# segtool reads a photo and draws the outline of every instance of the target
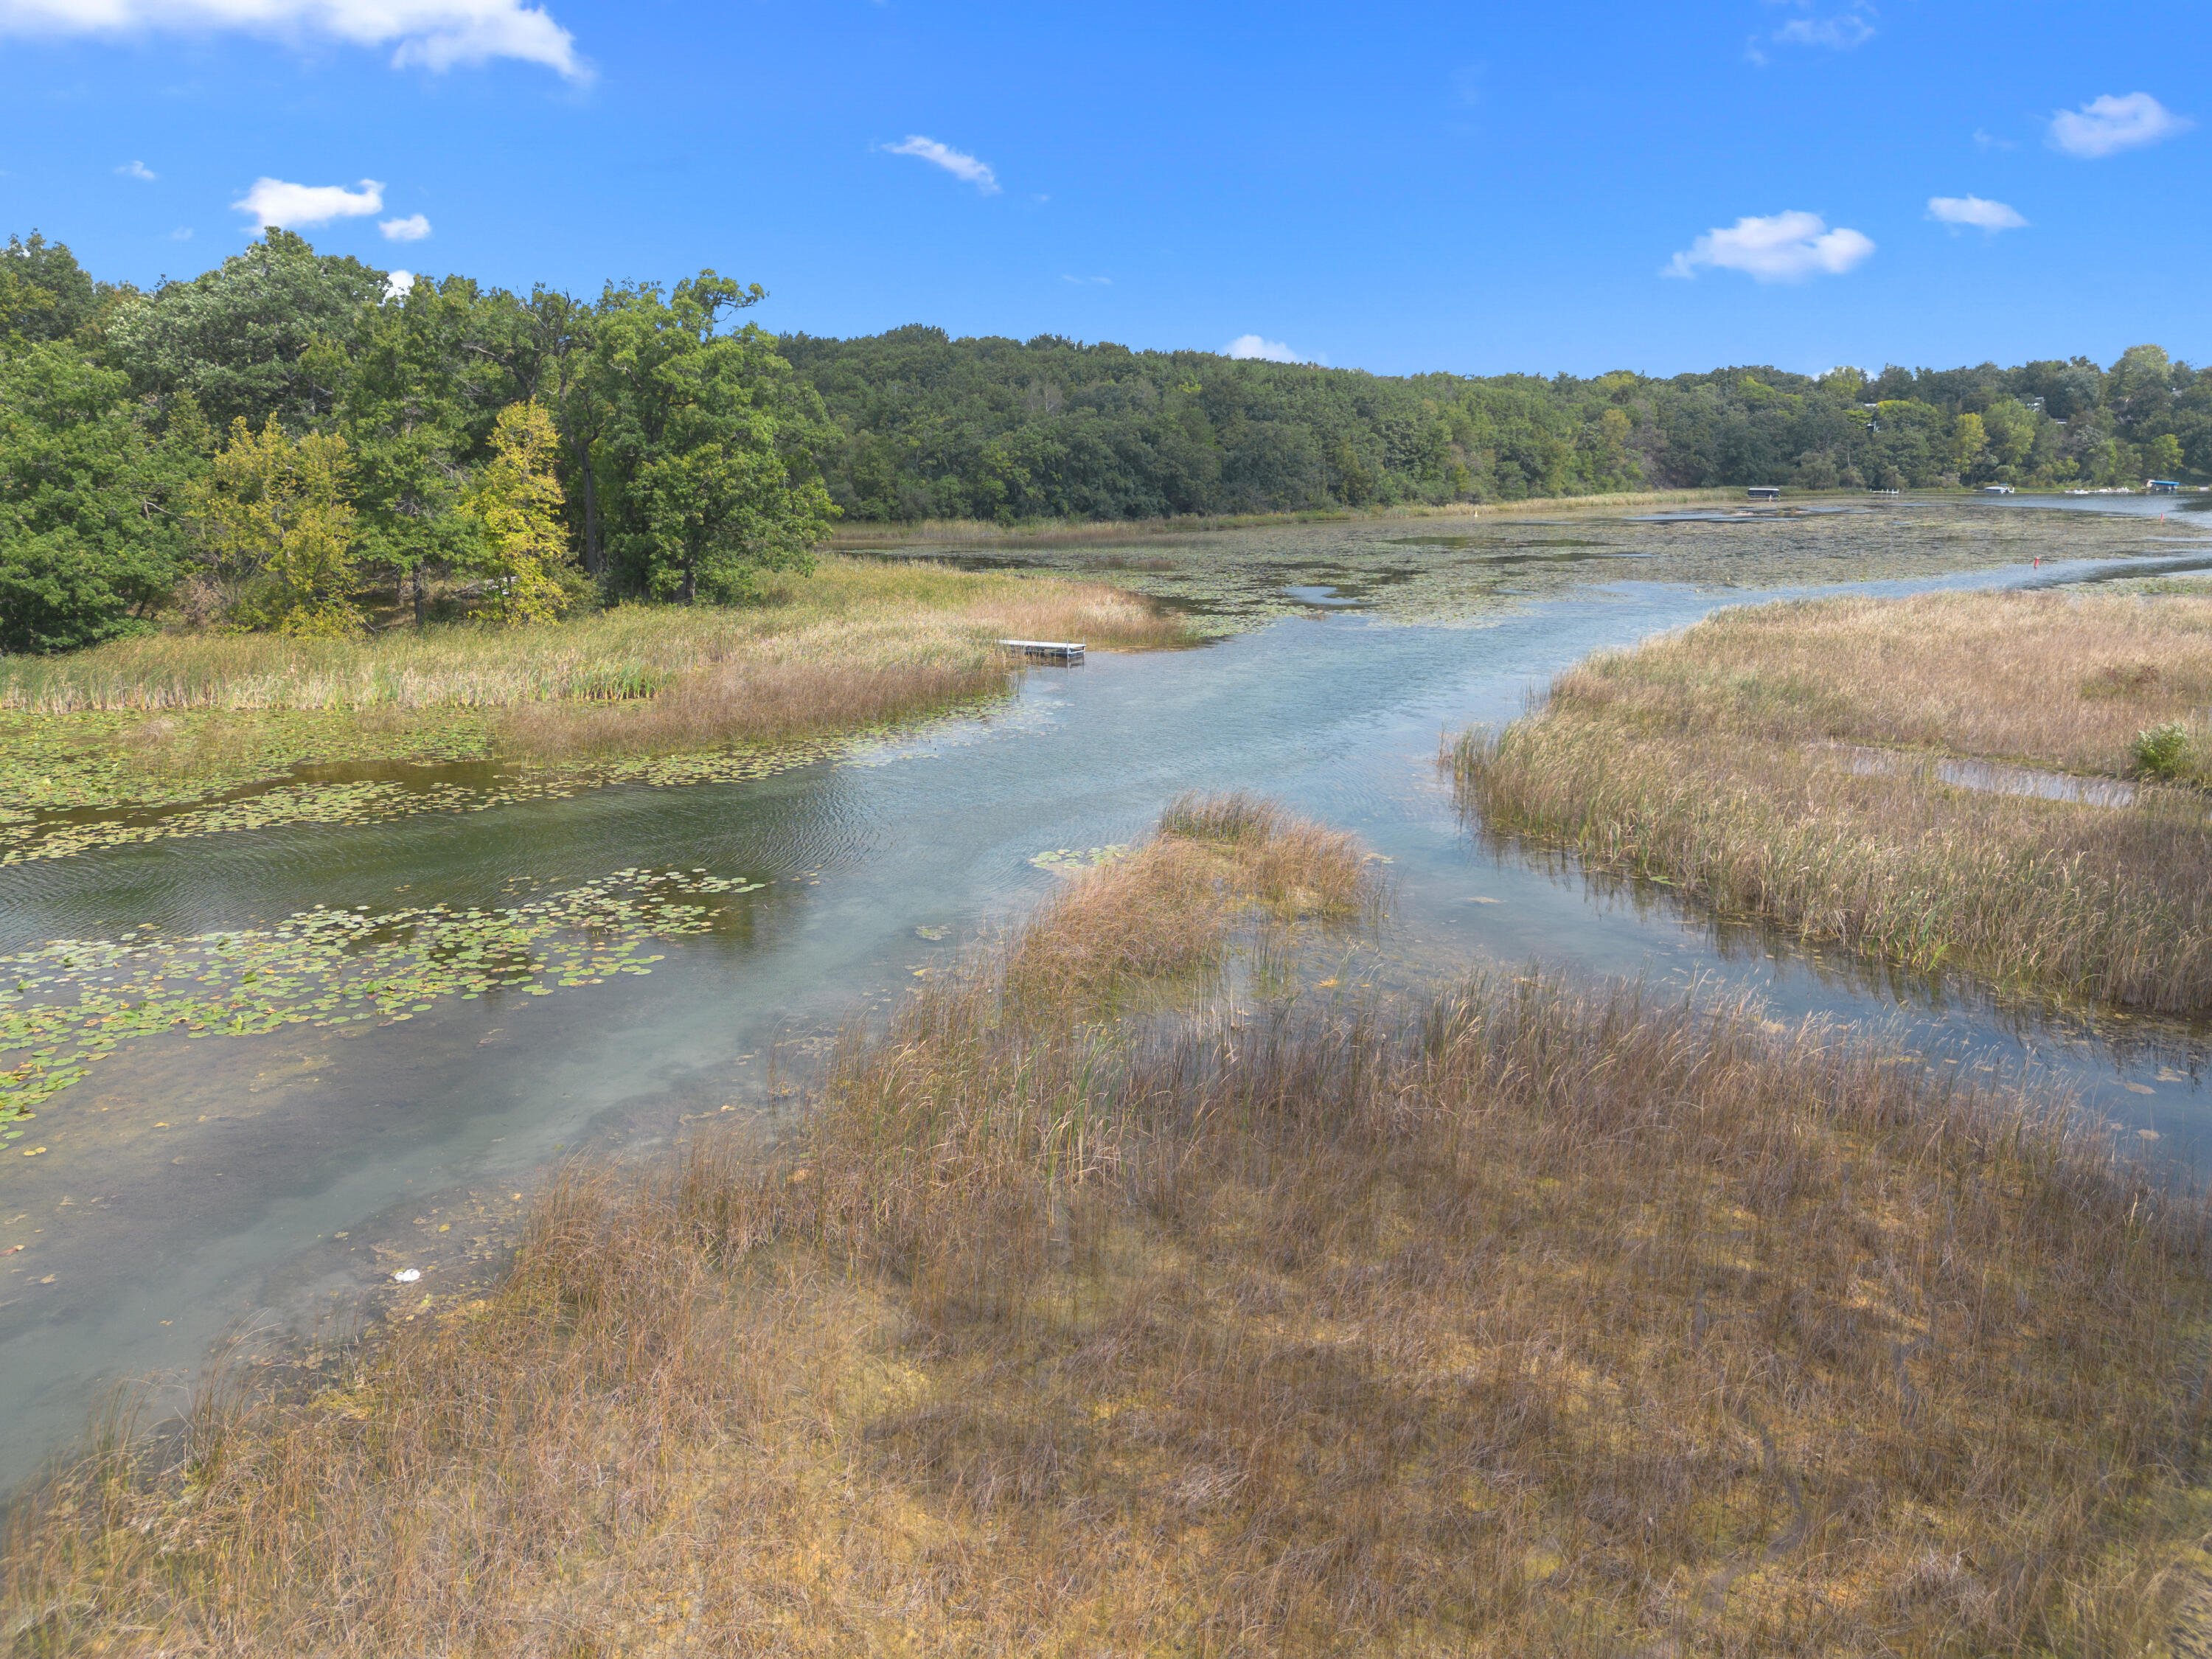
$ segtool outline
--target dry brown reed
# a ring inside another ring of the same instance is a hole
[[[1179,797],[1163,815],[1157,836],[1106,871],[1082,872],[1030,919],[1006,945],[1003,996],[1024,1017],[1099,1008],[1129,990],[1182,989],[1221,965],[1237,921],[1255,909],[1273,924],[1315,917],[1370,923],[1380,917],[1384,884],[1353,836],[1291,817],[1273,803],[1240,793]]]
[[[1662,881],[1724,914],[1766,917],[1809,939],[1833,940],[1922,971],[1958,968],[2008,987],[2185,1013],[2212,1007],[2212,825],[2193,793],[2149,787],[2120,807],[1993,792],[1946,783],[1929,752],[2023,759],[2084,771],[2121,771],[2134,732],[2187,708],[2212,685],[2212,604],[2008,594],[1794,603],[1727,613],[1638,651],[1601,656],[1560,676],[1545,708],[1498,732],[1468,733],[1449,753],[1467,804],[1491,835],[1535,834],[1605,869]],[[1921,745],[1881,763],[1840,744]]]
[[[571,759],[713,749],[736,744],[771,744],[878,726],[986,697],[1006,689],[1013,670],[1003,660],[968,665],[930,664],[869,667],[822,661],[757,663],[741,661],[690,676],[650,698],[622,703],[534,702],[515,706],[501,720],[495,744],[500,755],[544,759]]]
[[[1765,1024],[1753,1011],[1499,977],[1393,1010],[1097,1021],[1090,1003],[1017,1006],[1003,950],[923,988],[882,1033],[848,1033],[796,1156],[763,1160],[715,1138],[642,1171],[574,1170],[538,1204],[511,1273],[486,1300],[392,1329],[308,1392],[217,1400],[163,1459],[105,1449],[17,1511],[9,1536],[0,1626],[18,1654],[968,1654],[1942,1655],[2139,1653],[2168,1621],[2205,1425],[2206,1212],[2062,1130],[2057,1101],[1992,1096],[1866,1038]],[[1135,859],[1077,887],[1182,892],[1174,865]],[[1073,947],[1082,913],[1063,904],[1007,948]]]
[[[732,664],[841,665],[865,672],[920,668],[966,671],[1000,663],[999,636],[1082,639],[1097,649],[1151,648],[1192,642],[1186,627],[1149,600],[1103,585],[860,558],[823,558],[811,574],[766,577],[756,603],[737,607],[626,606],[572,622],[512,629],[458,625],[401,629],[361,640],[307,640],[186,632],[113,643],[55,657],[0,657],[0,709],[45,714],[116,709],[347,710],[504,708],[539,702],[634,701]]]
[[[1632,652],[1600,654],[1559,678],[1557,698],[1643,730],[1717,732],[1778,742],[1841,741],[2021,761],[2075,773],[2125,776],[2133,769],[2132,742],[2142,730],[2172,720],[2192,723],[2202,744],[2212,690],[2212,596],[2152,598],[2060,591],[1832,599],[1725,610],[1686,631]]]

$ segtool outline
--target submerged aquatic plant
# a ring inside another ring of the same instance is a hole
[[[648,973],[661,956],[640,954],[650,941],[708,931],[727,902],[765,884],[688,872],[623,869],[592,883],[514,907],[459,909],[446,906],[307,910],[270,929],[233,930],[190,937],[58,941],[0,961],[0,1122],[22,1115],[82,1078],[90,1066],[123,1042],[176,1030],[196,1036],[258,1035],[290,1024],[405,1022],[445,997],[468,1000],[505,993],[536,995],[598,984],[614,975]]]

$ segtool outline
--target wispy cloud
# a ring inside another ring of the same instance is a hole
[[[353,189],[337,185],[313,186],[291,183],[264,176],[233,205],[234,210],[254,216],[257,228],[264,229],[272,225],[295,228],[321,224],[336,219],[371,216],[382,210],[384,185],[380,181],[363,179]]]
[[[1826,17],[1808,17],[1792,20],[1776,31],[1771,38],[1779,45],[1797,46],[1838,51],[1851,51],[1873,37],[1876,31],[1861,11],[1854,10]]]
[[[191,240],[195,234],[191,227],[180,227],[169,233],[169,240],[182,241]]]
[[[2098,97],[2077,111],[2060,111],[2050,123],[2049,139],[2053,148],[2081,159],[2100,159],[2129,149],[2160,143],[2191,130],[2196,124],[2191,118],[2171,112],[2148,93],[2138,92],[2121,96],[2107,94]]]
[[[431,226],[425,215],[418,212],[410,216],[380,221],[378,228],[386,240],[396,241],[416,241],[431,235]]]
[[[2018,147],[2014,142],[1995,136],[1978,127],[1972,135],[1972,140],[1978,149],[1984,150],[2010,150]]]
[[[1237,337],[1222,349],[1224,355],[1233,359],[1264,361],[1287,364],[1320,362],[1319,357],[1294,351],[1286,343],[1268,340],[1257,333],[1249,333]]]
[[[144,182],[153,182],[158,178],[157,174],[147,167],[142,161],[134,160],[114,168],[115,173],[120,176]]]
[[[1798,282],[1820,274],[1844,274],[1863,262],[1875,251],[1875,242],[1856,229],[1828,228],[1821,215],[1791,210],[1772,216],[1747,216],[1729,228],[1716,228],[1696,238],[1689,249],[1676,252],[1660,275],[1687,280],[1706,267],[1741,271],[1762,283]]]
[[[357,46],[390,46],[395,69],[415,64],[435,71],[506,58],[543,65],[574,81],[590,79],[591,69],[576,52],[576,39],[538,7],[514,0],[0,0],[0,33],[20,35],[88,35],[116,38],[153,33],[210,33],[229,31],[284,40],[323,39]]]
[[[1990,233],[2027,227],[2029,222],[2008,204],[1970,195],[1960,198],[1931,198],[1928,204],[1928,217],[1954,228],[1972,227]]]
[[[1061,278],[1066,283],[1079,285],[1111,286],[1113,281],[1112,277],[1104,276],[1082,276],[1065,273]]]
[[[1808,14],[1790,19],[1769,33],[1753,33],[1747,42],[1745,57],[1756,65],[1764,66],[1770,61],[1765,48],[1770,46],[1844,52],[1852,51],[1874,37],[1876,31],[1871,19],[1877,14],[1870,0],[1859,0],[1829,15],[1811,15],[1813,0],[1796,0],[1796,4]]]
[[[946,170],[963,181],[974,184],[981,194],[1000,194],[1000,188],[993,168],[971,154],[963,152],[927,137],[910,135],[900,143],[884,146],[886,153],[915,157]]]

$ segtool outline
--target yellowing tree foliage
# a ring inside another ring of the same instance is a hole
[[[549,412],[535,400],[508,404],[499,413],[491,437],[492,457],[480,472],[470,503],[483,532],[477,563],[488,580],[490,596],[502,620],[511,623],[555,620],[566,597],[556,572],[567,556],[567,538],[557,514],[564,501],[557,471],[561,459],[559,441]]]
[[[350,456],[342,436],[311,434],[292,441],[272,418],[258,435],[242,416],[234,420],[228,445],[216,457],[199,504],[200,535],[219,572],[238,586],[232,617],[244,626],[304,635],[339,635],[360,630],[365,619],[353,596],[359,582],[355,551],[355,509],[349,493]]]

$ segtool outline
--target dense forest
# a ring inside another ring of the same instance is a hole
[[[1465,501],[1759,482],[1825,489],[2002,483],[2107,484],[2212,476],[2212,376],[2141,345],[2106,369],[2083,358],[1937,371],[1836,369],[1818,380],[1758,367],[1673,377],[1403,377],[1063,340],[957,339],[921,325],[854,341],[772,336],[739,316],[763,294],[708,271],[672,287],[616,283],[586,299],[539,287],[525,296],[457,276],[407,283],[277,229],[205,274],[146,289],[94,280],[63,245],[16,236],[0,254],[0,652],[64,650],[169,623],[319,634],[463,614],[489,623],[539,620],[589,603],[743,599],[762,571],[801,568],[835,520],[1131,518]]]
[[[819,459],[833,498],[850,519],[1127,517],[1269,511],[1319,506],[1498,501],[1637,489],[1771,483],[1808,488],[1923,488],[1983,483],[2110,485],[2212,476],[2212,374],[2172,361],[2156,345],[2134,347],[2107,370],[2084,358],[1943,370],[1838,368],[1817,379],[1765,368],[1733,368],[1660,380],[1622,371],[1593,378],[1403,376],[1039,338],[951,340],[938,329],[914,326],[854,341],[783,336],[780,350],[819,392],[842,441]]]

